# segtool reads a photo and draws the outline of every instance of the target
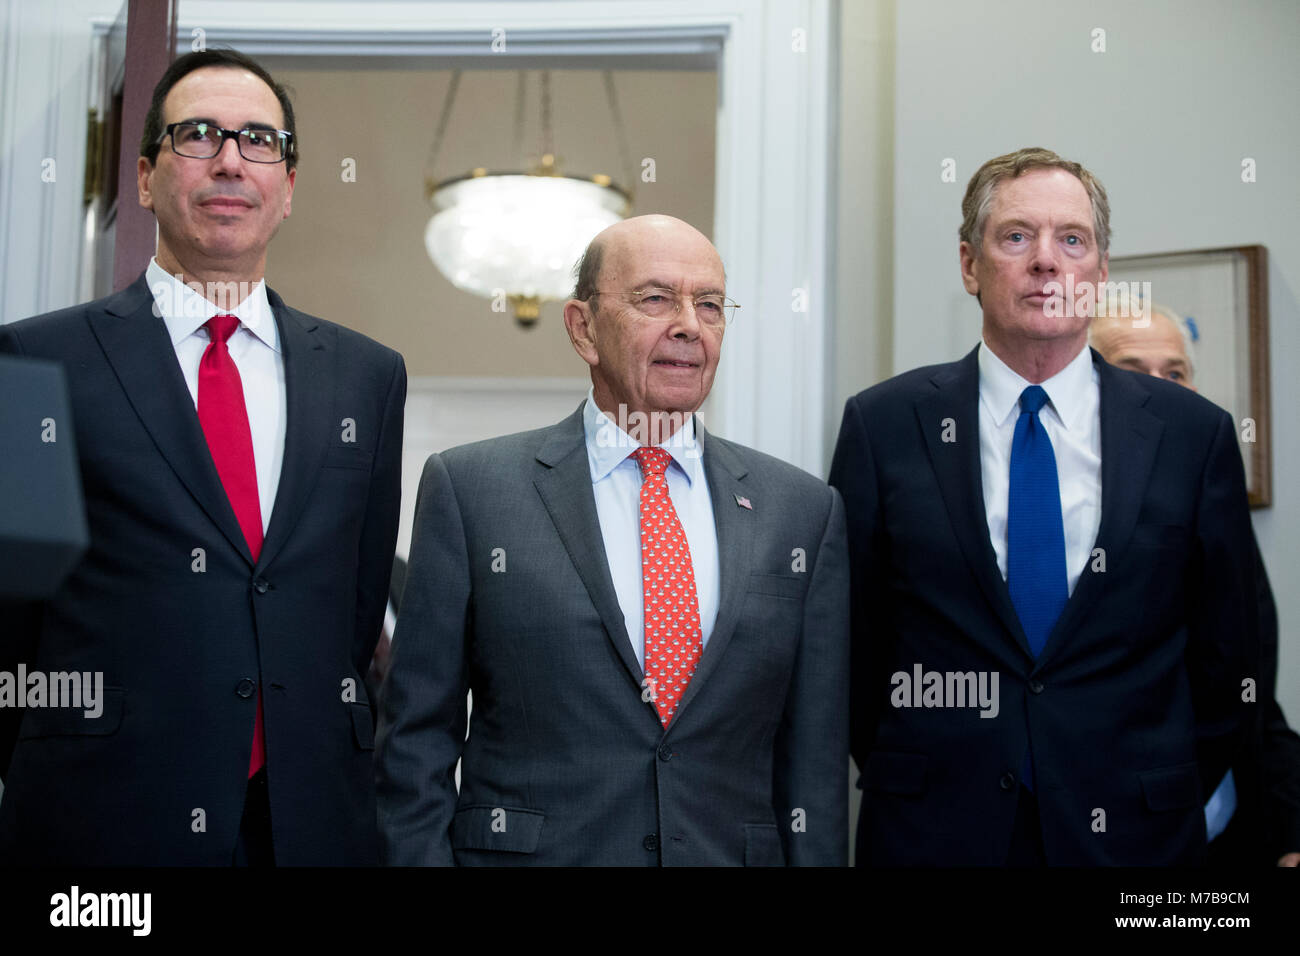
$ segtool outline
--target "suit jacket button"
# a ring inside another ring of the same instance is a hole
[[[1000,785],[1003,790],[1010,790],[1014,788],[1016,784],[1016,778],[1014,773],[1008,772],[1001,777]]]
[[[1044,688],[1044,684],[1037,680],[1031,680],[1028,684],[1028,689],[1035,695],[1043,693]]]
[[[256,688],[256,682],[250,678],[247,677],[240,680],[235,689],[238,696],[246,699],[252,696]]]
[[[672,748],[666,744],[659,749],[658,754],[659,758],[663,761],[668,761],[672,758],[673,754]]]
[[[259,594],[264,594],[268,592],[270,585],[264,578],[258,578],[254,580],[253,585],[254,590]]]
[[[643,840],[643,847],[648,851],[655,851],[658,847],[658,835],[653,833],[646,836]]]

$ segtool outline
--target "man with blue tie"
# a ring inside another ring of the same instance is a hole
[[[1205,852],[1204,798],[1240,748],[1257,678],[1255,587],[1243,469],[1228,414],[1182,388],[1108,367],[1086,344],[1093,302],[1106,281],[1110,226],[1106,191],[1090,171],[1047,150],[1031,147],[988,161],[974,175],[963,199],[960,253],[962,283],[983,307],[983,342],[959,362],[911,371],[865,391],[848,401],[829,479],[845,499],[853,589],[851,746],[864,792],[857,839],[858,862],[891,865],[1156,865],[1200,862]]]

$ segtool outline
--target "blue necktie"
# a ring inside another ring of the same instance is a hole
[[[1032,385],[1023,390],[1020,400],[1021,413],[1015,427],[1010,463],[1007,546],[1007,582],[1012,600],[1034,656],[1038,657],[1068,598],[1064,534],[1057,469],[1052,445],[1038,414],[1049,397],[1040,386]]]
[[[1039,656],[1068,598],[1064,535],[1057,468],[1051,443],[1038,413],[1049,397],[1041,386],[1031,385],[1022,392],[1019,402],[1022,411],[1016,424],[1011,452],[1007,544],[1007,583],[1013,603],[1035,659]],[[1035,776],[1031,751],[1026,751],[1022,767],[1022,783],[1033,791]]]

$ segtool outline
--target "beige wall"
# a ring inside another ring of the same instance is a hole
[[[424,170],[451,71],[375,66],[302,70],[268,59],[268,67],[292,89],[302,151],[291,214],[272,245],[267,268],[268,282],[293,306],[356,329],[402,352],[412,376],[584,376],[587,370],[564,336],[559,303],[544,305],[540,321],[532,329],[519,329],[511,314],[491,312],[490,302],[454,288],[436,269],[424,250],[423,236],[431,211],[423,195]],[[637,182],[634,213],[663,212],[688,220],[709,235],[713,224],[716,75],[701,71],[615,71],[615,81],[627,129],[629,149],[639,177],[642,157],[655,158],[656,182]],[[436,172],[447,177],[482,164],[496,169],[513,165],[515,72],[478,70],[465,72]],[[577,70],[553,72],[554,132],[562,169],[575,173],[607,172],[624,181],[600,72]],[[537,74],[532,72],[524,149],[530,163],[537,155]],[[356,182],[342,181],[343,159],[356,160]]]
[[[824,427],[827,471],[847,398],[893,374],[894,152],[894,122],[895,6],[893,0],[857,0],[840,5],[838,101],[834,247],[832,254],[836,309],[831,321],[834,346],[830,408]]]

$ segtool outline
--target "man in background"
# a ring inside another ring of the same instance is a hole
[[[1211,864],[1255,864],[1263,860],[1281,866],[1300,866],[1300,735],[1290,728],[1275,696],[1278,646],[1278,628],[1276,607],[1256,541],[1255,554],[1259,600],[1260,678],[1260,732],[1257,746],[1246,749],[1256,759],[1248,766],[1230,768],[1211,796],[1205,807]],[[1134,322],[1127,308],[1108,309],[1108,316],[1095,318],[1090,328],[1090,343],[1110,365],[1172,381],[1196,392],[1193,336],[1188,323],[1167,307],[1149,304],[1149,321]],[[1262,789],[1263,819],[1252,819],[1252,807],[1239,809],[1239,775]]]

